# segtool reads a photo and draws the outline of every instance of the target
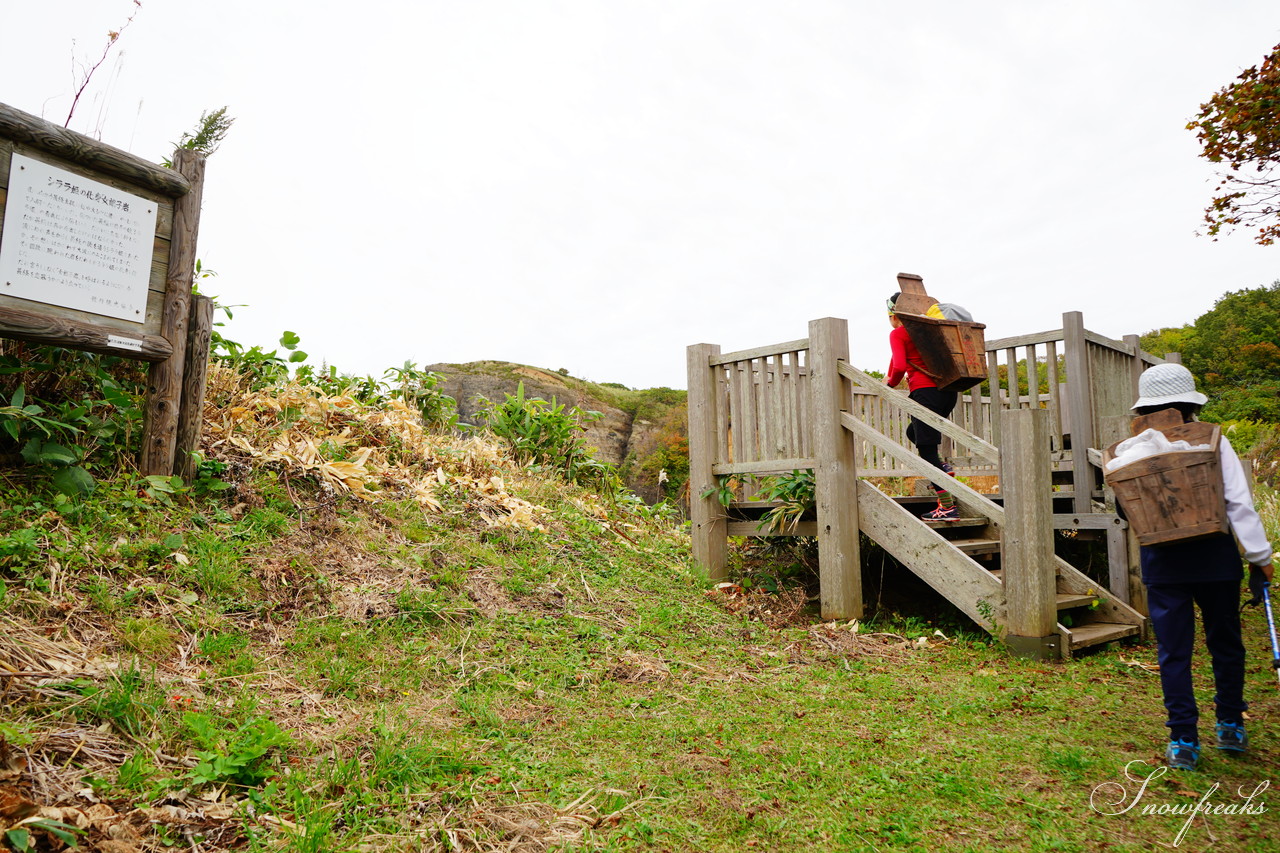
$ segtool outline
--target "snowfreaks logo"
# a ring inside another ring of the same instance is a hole
[[[1269,780],[1262,781],[1249,793],[1242,786],[1228,802],[1214,802],[1213,798],[1220,788],[1220,783],[1214,782],[1198,801],[1173,804],[1167,802],[1159,803],[1147,800],[1149,786],[1168,772],[1168,767],[1161,765],[1149,769],[1145,761],[1137,760],[1125,765],[1125,778],[1138,786],[1131,796],[1125,784],[1114,782],[1103,783],[1094,788],[1090,797],[1090,806],[1103,815],[1116,816],[1132,811],[1144,815],[1185,815],[1186,819],[1174,839],[1173,846],[1178,846],[1198,815],[1258,815],[1267,811],[1265,802],[1258,799],[1271,785]]]

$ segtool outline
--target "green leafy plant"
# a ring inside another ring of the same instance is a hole
[[[439,387],[444,380],[443,376],[428,370],[419,370],[413,361],[406,361],[401,367],[388,369],[383,376],[393,382],[389,395],[392,399],[400,399],[418,410],[424,423],[429,426],[452,428],[458,424],[456,401],[442,392]]]
[[[760,478],[760,491],[755,495],[754,500],[780,502],[778,506],[770,508],[761,518],[761,526],[777,532],[786,532],[794,529],[803,516],[813,510],[815,503],[815,481],[812,469],[793,470],[790,474]]]
[[[722,506],[730,506],[737,498],[737,491],[740,484],[738,478],[731,476],[717,476],[715,485],[707,488],[700,494],[700,498],[705,499],[714,497]]]
[[[21,825],[7,830],[5,834],[6,841],[16,853],[25,853],[42,849],[32,834],[32,830],[47,832],[69,847],[77,846],[77,836],[83,834],[83,830],[71,824],[48,818],[37,818],[23,821]]]
[[[616,495],[622,485],[614,467],[595,459],[592,450],[581,437],[586,424],[602,418],[601,413],[565,407],[554,400],[550,402],[536,398],[526,398],[522,381],[515,395],[508,394],[502,403],[485,402],[478,415],[490,431],[509,445],[517,459],[523,463],[545,465],[560,472],[570,481],[599,490],[609,496]]]
[[[263,783],[272,771],[269,756],[273,749],[289,745],[292,739],[268,718],[255,716],[233,729],[227,728],[208,713],[189,711],[182,716],[184,724],[202,749],[196,751],[198,763],[187,776],[196,785],[227,783],[255,787]]]

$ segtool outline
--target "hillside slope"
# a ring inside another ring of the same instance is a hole
[[[460,419],[474,424],[485,400],[499,402],[523,385],[526,396],[557,402],[587,412],[600,412],[601,418],[585,423],[585,438],[600,460],[619,467],[627,487],[650,503],[679,494],[687,475],[686,391],[664,388],[633,390],[620,385],[592,383],[555,371],[501,361],[485,361],[460,364],[435,364],[425,368],[446,377],[439,388],[457,402]],[[666,481],[659,483],[661,471],[666,471]]]
[[[140,478],[123,468],[85,499],[62,499],[39,470],[11,469],[0,483],[0,575],[4,582],[0,660],[0,835],[11,849],[62,849],[64,836],[88,850],[488,851],[595,850],[1144,850],[1173,843],[1186,816],[1133,812],[1106,817],[1089,804],[1097,786],[1123,782],[1126,763],[1153,768],[1163,744],[1153,648],[1129,647],[1063,666],[1011,660],[982,637],[945,634],[915,618],[864,626],[815,623],[801,591],[783,585],[778,595],[708,585],[691,566],[686,532],[657,511],[621,497],[615,501],[512,461],[497,443],[427,431],[399,401],[362,402],[294,384],[254,389],[240,374],[216,370],[206,408],[204,477],[192,485]],[[1241,762],[1206,755],[1206,774],[1152,780],[1148,803],[1231,802],[1280,770],[1275,679],[1254,657],[1249,676],[1256,752]],[[1227,814],[1188,829],[1187,849],[1259,850],[1274,833],[1273,816]],[[868,568],[868,581],[910,582],[882,563]],[[743,556],[759,569],[782,557],[765,549]],[[1250,649],[1264,642],[1256,619],[1250,622]]]

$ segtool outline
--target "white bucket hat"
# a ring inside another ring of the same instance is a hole
[[[1153,366],[1142,373],[1139,378],[1139,398],[1131,408],[1158,406],[1180,402],[1202,405],[1208,401],[1207,396],[1195,390],[1195,381],[1193,376],[1185,366],[1175,363],[1165,363]]]

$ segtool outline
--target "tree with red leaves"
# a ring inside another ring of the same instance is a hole
[[[1261,245],[1272,245],[1280,235],[1280,136],[1280,44],[1260,64],[1247,69],[1238,76],[1237,81],[1223,88],[1204,104],[1196,118],[1186,126],[1195,131],[1203,149],[1200,155],[1215,163],[1225,163],[1228,167],[1216,189],[1217,193],[1205,211],[1208,235],[1215,237],[1224,229],[1230,230],[1238,226],[1258,227],[1253,239]]]

